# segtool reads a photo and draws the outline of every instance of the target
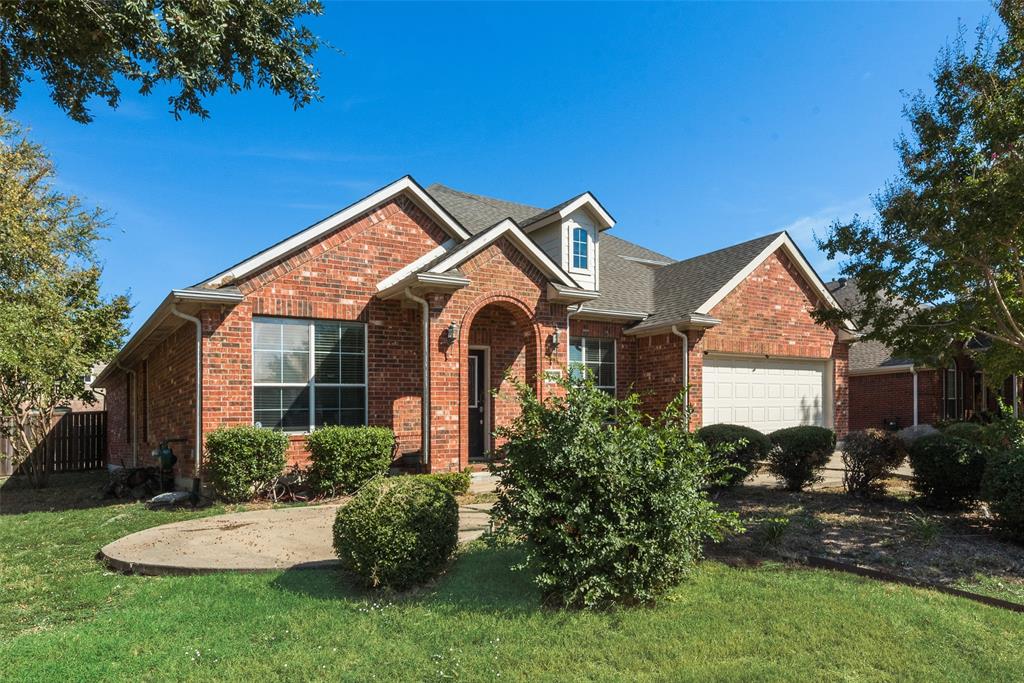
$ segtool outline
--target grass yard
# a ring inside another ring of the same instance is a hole
[[[100,546],[126,533],[173,520],[221,511],[152,512],[137,504],[19,513],[29,493],[0,493],[0,641],[0,678],[13,681],[314,680],[771,680],[1012,680],[1024,669],[1024,617],[949,596],[825,572],[768,564],[752,569],[736,569],[709,561],[656,608],[593,614],[544,610],[527,576],[508,567],[521,556],[516,550],[469,545],[437,585],[402,598],[365,595],[353,590],[334,571],[314,570],[257,574],[146,578],[108,573],[92,558]]]

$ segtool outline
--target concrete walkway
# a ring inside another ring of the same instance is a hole
[[[141,531],[122,538],[102,548],[99,558],[115,570],[148,575],[182,575],[229,571],[246,572],[325,567],[338,564],[333,548],[332,529],[338,505],[324,505],[270,509],[216,516],[168,524]],[[459,541],[466,542],[477,538],[490,528],[489,505],[471,505],[460,508]]]

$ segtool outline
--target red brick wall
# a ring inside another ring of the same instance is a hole
[[[913,375],[909,371],[904,373],[851,376],[849,382],[850,404],[849,429],[854,430],[883,426],[883,420],[896,419],[901,427],[913,425]],[[920,370],[918,374],[918,418],[920,424],[931,424],[940,418],[942,388],[940,374],[933,370]]]
[[[270,266],[243,282],[235,283],[245,295],[245,301],[232,309],[204,312],[204,431],[231,424],[252,424],[251,332],[253,316],[281,316],[365,322],[368,326],[369,423],[394,427],[401,453],[420,451],[421,346],[419,312],[396,301],[383,302],[374,298],[377,283],[448,239],[446,234],[409,200],[402,196],[324,236],[301,252]],[[292,436],[289,457],[294,463],[305,460],[304,436]]]

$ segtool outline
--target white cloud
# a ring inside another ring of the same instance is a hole
[[[835,221],[846,221],[852,219],[854,215],[869,216],[875,211],[868,196],[825,207],[813,213],[802,216],[792,221],[784,227],[822,278],[826,280],[837,274],[843,255],[837,255],[837,259],[832,261],[827,260],[824,254],[817,248],[816,239],[826,236],[828,228]]]

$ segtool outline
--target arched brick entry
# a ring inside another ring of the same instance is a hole
[[[486,350],[486,378],[484,398],[486,409],[485,435],[491,433],[495,427],[508,424],[518,413],[518,406],[511,383],[504,381],[506,371],[533,387],[534,391],[540,393],[542,385],[541,371],[543,350],[540,327],[533,318],[527,305],[514,296],[504,295],[491,295],[478,300],[466,313],[461,324],[465,333],[461,336],[459,354],[462,373],[459,407],[460,425],[460,467],[469,465],[470,449],[470,387],[469,378],[471,350]],[[492,448],[497,445],[485,436],[485,448]],[[497,397],[489,395],[495,389],[500,390]]]

